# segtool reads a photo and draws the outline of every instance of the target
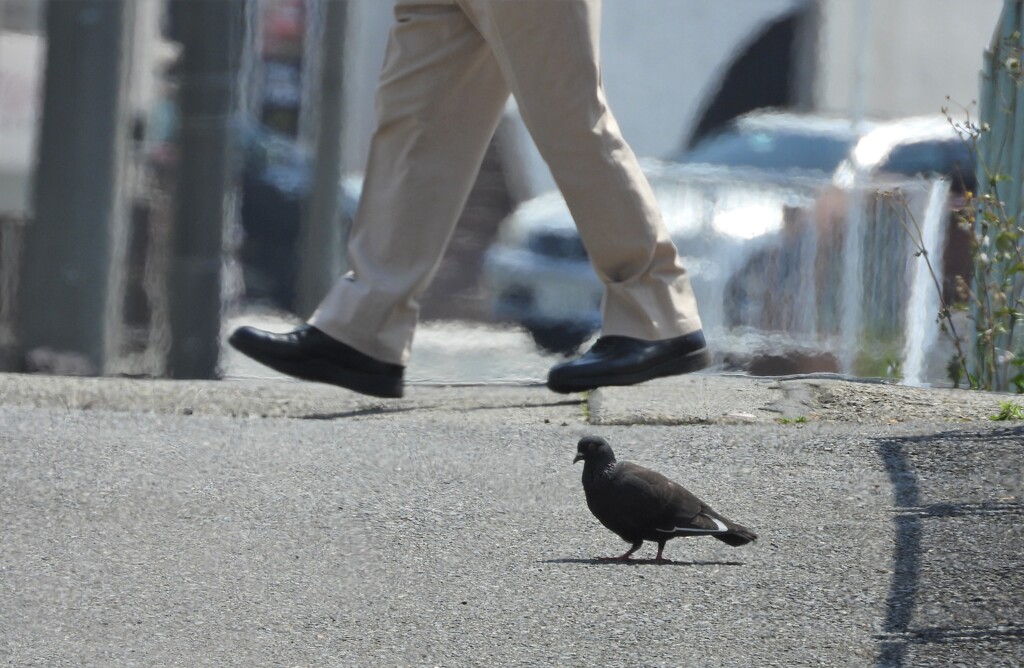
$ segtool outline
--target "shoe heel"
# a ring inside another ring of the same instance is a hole
[[[705,347],[684,357],[682,361],[685,368],[684,373],[688,373],[698,371],[706,368],[712,365],[713,361],[713,356],[709,348]]]
[[[709,349],[706,347],[701,349],[664,363],[652,369],[651,378],[658,378],[686,374],[696,372],[711,366],[713,361],[713,357]]]
[[[359,388],[349,387],[363,393],[382,398],[401,398],[404,394],[404,383],[402,379],[379,378],[365,374],[360,380]]]

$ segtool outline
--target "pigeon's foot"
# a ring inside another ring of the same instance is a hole
[[[665,541],[659,541],[659,545],[655,559],[655,563],[658,564],[672,563],[672,561],[668,559],[663,557],[663,552],[665,545]]]
[[[598,561],[611,562],[629,562],[632,554],[639,550],[643,543],[641,539],[631,545],[630,549],[623,554],[617,557],[607,558],[598,558]]]

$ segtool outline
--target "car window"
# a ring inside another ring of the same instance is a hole
[[[955,192],[962,192],[975,189],[975,160],[970,146],[961,139],[921,142],[897,146],[877,168],[880,172],[910,176],[942,176],[950,179]]]
[[[766,130],[745,133],[725,132],[708,138],[680,157],[680,162],[713,164],[734,167],[751,167],[763,169],[799,169],[832,172],[847,154],[852,144],[852,140],[837,136]]]
[[[948,174],[951,169],[951,156],[944,142],[933,141],[899,145],[892,150],[889,155],[878,167],[877,171],[911,176],[937,174]]]

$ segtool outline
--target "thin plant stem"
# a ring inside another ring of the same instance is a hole
[[[896,190],[896,196],[906,216],[896,216],[914,245],[917,249],[918,255],[924,259],[930,276],[938,295],[941,308],[939,317],[945,320],[957,351],[957,358],[966,379],[970,382],[970,378],[961,340],[952,317],[951,309],[945,300],[941,283],[934,269],[927,250],[924,245],[923,233],[920,225],[910,208],[905,196],[902,191]],[[913,233],[908,225],[907,219],[913,224]]]

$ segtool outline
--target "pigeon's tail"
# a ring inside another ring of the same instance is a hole
[[[715,538],[731,546],[736,547],[745,545],[758,539],[758,535],[745,527],[734,523],[729,523],[729,532],[721,534],[714,534]]]

